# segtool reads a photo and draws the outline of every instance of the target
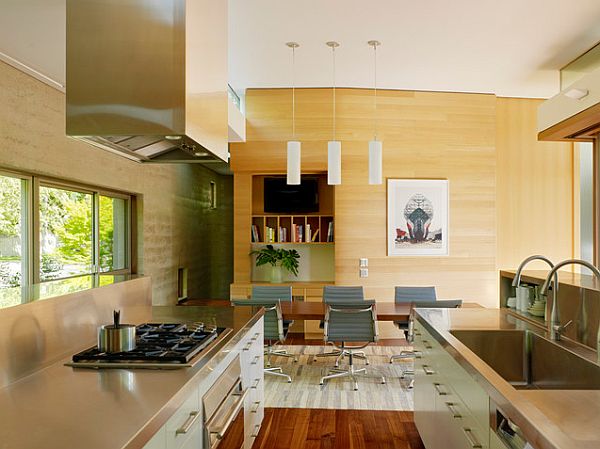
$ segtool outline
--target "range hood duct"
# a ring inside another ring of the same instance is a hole
[[[208,0],[67,0],[66,132],[69,136],[135,161],[145,163],[202,163],[218,171],[227,170],[228,154],[227,39],[227,2]]]

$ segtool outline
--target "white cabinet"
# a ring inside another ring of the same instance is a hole
[[[202,412],[200,408],[200,404],[198,391],[196,388],[184,403],[173,415],[167,422],[164,428],[166,432],[166,449],[181,449],[190,437],[198,432],[195,431],[202,428]]]
[[[415,322],[415,350],[420,351],[420,357],[415,359],[415,382],[414,386],[415,422],[426,449],[488,449],[490,445],[489,410],[489,398],[483,389],[477,383],[432,336],[420,323]]]
[[[240,358],[242,385],[243,389],[248,389],[248,393],[245,398],[243,419],[244,423],[244,449],[250,449],[259,431],[264,415],[264,408],[263,336],[264,334],[262,317],[243,336],[229,353],[227,357],[222,360],[216,368],[211,370],[204,376],[199,375],[196,387],[191,390],[187,398],[163,426],[144,447],[144,449],[207,449],[209,444],[205,441],[204,418],[202,406],[202,397],[230,364],[237,354]]]
[[[248,388],[249,392],[246,398],[244,408],[244,427],[245,431],[244,446],[245,449],[250,449],[259,431],[264,415],[264,340],[263,319],[255,324],[240,343],[240,359],[242,367],[242,380],[244,388]]]

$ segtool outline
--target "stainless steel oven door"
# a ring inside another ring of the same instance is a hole
[[[206,423],[206,432],[209,449],[215,449],[221,444],[228,449],[234,449],[243,448],[244,442],[244,401],[249,389],[242,390],[241,379],[213,415]]]
[[[244,402],[249,389],[243,389],[239,360],[237,356],[203,398],[205,418],[205,438],[206,446],[210,449],[214,449],[220,446],[227,449],[240,449],[244,447]]]

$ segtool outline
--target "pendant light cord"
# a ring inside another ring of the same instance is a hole
[[[296,132],[295,129],[295,46],[292,46],[292,102],[292,136],[295,141]]]
[[[377,140],[377,45],[373,45],[374,51],[374,140]]]
[[[333,66],[333,141],[337,140],[336,139],[336,65],[335,50],[335,46],[332,46]]]

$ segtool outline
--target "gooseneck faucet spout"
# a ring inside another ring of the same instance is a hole
[[[552,304],[552,310],[551,319],[549,325],[549,332],[552,339],[556,340],[560,339],[560,330],[554,332],[555,326],[559,325],[558,320],[558,310],[556,306],[558,298],[558,274],[554,273],[553,295]],[[521,275],[524,268],[527,264],[535,260],[540,260],[547,263],[553,271],[555,266],[548,258],[542,255],[532,255],[523,260],[519,266],[512,283],[512,287],[520,287]],[[542,291],[541,294],[546,294],[547,288],[546,291]],[[550,279],[550,274],[548,279]]]
[[[521,275],[524,268],[527,264],[535,260],[540,260],[545,262],[551,267],[549,268],[554,268],[554,265],[549,259],[542,255],[532,255],[523,260],[519,266],[517,270],[514,278],[512,284],[513,287],[519,287],[521,280]]]
[[[569,323],[565,325],[561,325],[558,316],[558,306],[556,300],[556,292],[558,284],[556,279],[557,271],[561,268],[567,265],[580,265],[584,266],[590,270],[600,283],[600,271],[592,264],[586,261],[578,259],[568,259],[556,264],[549,273],[541,289],[541,294],[546,294],[553,276],[554,278],[555,299],[552,304],[551,321],[551,327],[550,331],[552,340],[560,340],[560,334]],[[599,326],[597,340],[597,349],[598,359],[600,363],[600,328]]]

